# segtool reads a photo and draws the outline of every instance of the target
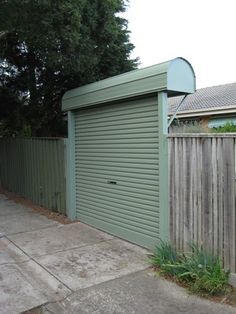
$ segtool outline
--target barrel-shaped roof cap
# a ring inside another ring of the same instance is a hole
[[[189,62],[183,58],[175,58],[175,59],[148,67],[132,71],[106,79],[73,89],[65,93],[62,99],[62,110],[64,111],[73,110],[85,107],[129,99],[129,98],[142,97],[163,91],[167,92],[169,97],[186,94],[194,93],[196,89],[196,86],[194,70]]]

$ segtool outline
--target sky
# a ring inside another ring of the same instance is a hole
[[[195,71],[197,88],[212,86],[236,82],[236,0],[130,0],[128,9],[123,16],[129,21],[128,27],[131,32],[130,36],[130,40],[136,47],[131,57],[139,57],[141,62],[140,67],[144,67],[163,62],[178,57],[183,57],[191,63]]]

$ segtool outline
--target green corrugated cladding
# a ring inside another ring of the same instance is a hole
[[[195,76],[191,66],[185,59],[179,58],[151,67],[131,72],[69,91],[64,95],[62,105],[63,110],[68,110],[68,143],[69,147],[68,152],[68,198],[69,214],[71,218],[75,218],[120,237],[148,248],[152,248],[158,244],[159,239],[167,240],[169,235],[168,189],[167,144],[167,97],[189,93],[193,93],[195,89]]]
[[[31,200],[36,204],[46,207],[54,211],[62,213],[66,213],[65,179],[65,147],[66,143],[64,139],[32,138],[0,138],[0,178],[1,186],[6,190],[14,192]]]

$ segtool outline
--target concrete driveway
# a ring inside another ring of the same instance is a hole
[[[236,313],[235,309],[227,306],[212,303],[193,296],[189,296],[185,291],[174,284],[154,277],[153,272],[148,269],[146,250],[78,222],[67,225],[60,224],[8,199],[4,195],[0,195],[0,314],[11,314],[24,312],[31,313],[82,313],[96,314],[129,313],[145,314],[162,313],[217,313]]]
[[[66,225],[60,224],[8,199],[4,195],[0,195],[0,314],[19,313],[45,303],[62,299],[76,291],[82,289],[147,268],[145,250],[78,222]]]

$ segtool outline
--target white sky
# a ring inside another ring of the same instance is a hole
[[[196,76],[197,88],[236,82],[236,0],[130,0],[129,8],[124,16],[129,22],[130,40],[136,47],[132,57],[140,56],[141,67],[152,65],[177,57],[184,57],[191,63],[195,71]]]

